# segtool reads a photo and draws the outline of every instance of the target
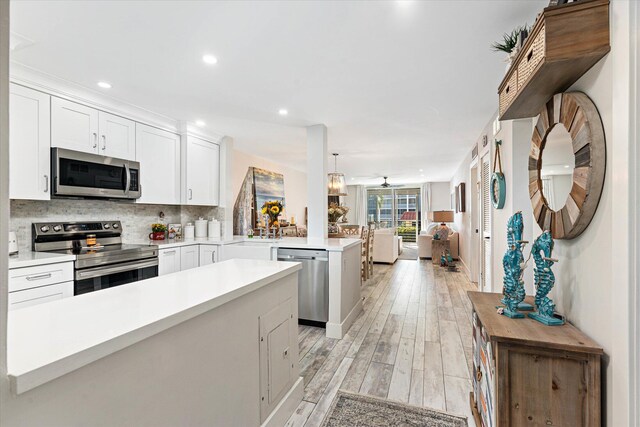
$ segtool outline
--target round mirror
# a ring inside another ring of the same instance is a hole
[[[534,218],[541,229],[550,231],[554,239],[572,239],[580,235],[588,226],[594,215],[601,195],[605,177],[606,149],[604,130],[600,116],[595,105],[583,92],[568,92],[554,95],[542,108],[532,134],[529,162],[529,194],[532,205]]]
[[[542,193],[546,201],[549,208],[554,211],[559,211],[565,206],[567,198],[571,191],[573,183],[573,174],[575,166],[575,157],[573,151],[572,138],[569,132],[562,123],[557,123],[548,134],[545,141],[541,156],[541,164],[540,175],[542,183]]]

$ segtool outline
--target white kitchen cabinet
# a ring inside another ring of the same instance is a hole
[[[9,293],[8,296],[8,311],[44,303],[69,297],[74,295],[74,281],[67,281],[69,282],[60,283],[23,290]]]
[[[74,269],[73,262],[62,262],[50,264],[36,265],[28,267],[14,268],[9,270],[8,292],[13,292],[66,282],[74,280]]]
[[[270,414],[290,388],[294,380],[294,363],[297,358],[297,350],[293,347],[297,346],[296,337],[297,320],[294,316],[293,299],[287,299],[272,310],[259,317],[260,339],[259,362],[260,366],[261,416],[261,423]]]
[[[181,253],[180,248],[160,249],[158,255],[159,269],[159,276],[160,276],[181,271]]]
[[[180,248],[180,270],[182,271],[198,267],[199,265],[199,245],[192,245],[188,246],[184,246]]]
[[[104,112],[99,111],[99,149],[98,154],[124,159],[131,160],[135,159],[136,153],[135,126],[135,122],[131,120]]]
[[[10,175],[10,199],[50,200],[50,95],[14,84],[10,84],[10,151],[9,171]]]
[[[135,122],[131,120],[98,110],[81,104],[55,97],[51,97],[51,146],[130,160],[134,160],[136,155],[135,142]]]
[[[207,245],[201,244],[199,247],[199,265],[203,266],[211,264],[218,262],[220,250],[219,251],[220,247],[217,245]]]
[[[51,101],[51,146],[65,148],[73,150],[91,153],[98,153],[98,137],[99,133],[98,110],[73,102],[52,96]]]
[[[197,205],[216,206],[219,204],[220,182],[220,148],[218,144],[213,143],[191,136],[187,136],[185,146],[186,158],[183,163],[186,169],[185,204],[190,205]]]
[[[181,200],[180,173],[180,163],[181,155],[180,136],[169,132],[138,123],[136,123],[136,161],[140,162],[142,171],[141,177],[142,195],[138,202],[152,204],[180,204]]]
[[[272,260],[272,245],[267,243],[240,242],[240,243],[229,244],[220,248],[219,260],[224,261],[232,259],[245,259],[268,260]]]

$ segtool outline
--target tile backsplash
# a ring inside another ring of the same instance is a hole
[[[223,221],[224,217],[224,208],[199,206],[153,205],[103,200],[54,199],[49,201],[15,200],[10,200],[10,214],[9,229],[16,232],[20,250],[31,250],[31,226],[34,222],[79,221],[121,220],[123,228],[123,241],[131,243],[147,242],[151,224],[159,221],[159,212],[165,212],[164,223],[179,223],[183,224],[194,221],[200,217],[207,218],[213,218]]]

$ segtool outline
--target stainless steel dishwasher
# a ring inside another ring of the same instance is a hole
[[[316,323],[325,323],[328,321],[329,285],[328,253],[324,250],[294,249],[282,249],[278,248],[278,260],[298,262],[302,263],[302,269],[299,273],[298,294],[298,318],[304,320]]]

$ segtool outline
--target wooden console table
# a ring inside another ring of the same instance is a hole
[[[432,239],[432,253],[431,251],[432,259],[432,263],[435,265],[440,265],[441,256],[443,252],[450,252],[450,241],[442,239]]]
[[[513,319],[497,314],[496,305],[500,305],[501,294],[493,293],[467,292],[473,307],[473,390],[470,396],[471,408],[478,426],[492,427],[545,426],[601,426],[601,357],[603,350],[599,345],[572,325],[546,326],[527,317],[523,319]],[[533,303],[533,297],[527,297],[526,302]]]

